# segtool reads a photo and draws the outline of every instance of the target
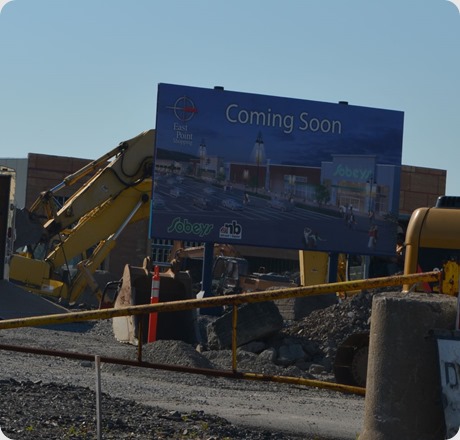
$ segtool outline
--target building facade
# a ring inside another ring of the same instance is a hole
[[[313,188],[321,184],[330,188],[332,204],[351,204],[357,209],[363,210],[374,209],[382,212],[393,209],[387,202],[391,197],[388,190],[392,183],[399,178],[399,219],[406,224],[414,209],[423,206],[434,206],[438,197],[445,194],[447,172],[443,170],[404,165],[400,168],[376,164],[373,157],[365,156],[359,158],[336,155],[331,162],[325,163],[319,168],[273,165],[257,168],[256,164],[230,164],[225,171],[231,182],[253,184],[268,192],[272,190],[288,194],[293,193],[297,199],[315,197]],[[63,181],[65,177],[75,172],[91,161],[86,159],[30,153],[27,159],[0,159],[0,163],[13,168],[18,167],[17,178],[18,197],[24,201],[17,205],[29,207],[43,191],[47,191]],[[121,277],[125,264],[141,266],[144,257],[151,254],[151,244],[148,239],[149,221],[143,220],[133,225],[129,225],[118,238],[116,247],[104,264],[104,268],[112,273],[116,277]],[[255,264],[276,270],[276,259],[291,260],[295,266],[299,252],[292,250],[272,250],[253,248],[246,246],[243,250],[246,257],[261,260]],[[63,202],[75,192],[84,182],[84,180],[75,185],[63,188],[55,195]],[[362,163],[362,170],[372,170],[371,174],[347,169],[349,160],[354,164]],[[263,256],[271,255],[269,264],[263,260]],[[217,168],[217,163],[210,163],[210,169]],[[164,167],[172,165],[165,162]],[[283,270],[287,268],[283,263]]]

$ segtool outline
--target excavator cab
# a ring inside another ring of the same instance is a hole
[[[241,293],[242,289],[240,281],[241,277],[248,274],[248,261],[243,258],[220,256],[218,256],[215,260],[213,268],[213,289],[217,295],[228,294]]]

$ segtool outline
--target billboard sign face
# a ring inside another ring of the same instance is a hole
[[[394,253],[399,199],[399,189],[403,128],[403,112],[396,111],[261,95],[167,84],[160,84],[158,88],[154,180],[151,227],[151,237],[207,242],[240,244],[258,246],[382,255]]]

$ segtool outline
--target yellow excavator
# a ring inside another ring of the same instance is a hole
[[[53,188],[42,193],[27,211],[18,212],[18,236],[16,242],[21,244],[21,249],[9,257],[10,280],[25,289],[67,305],[76,304],[88,285],[100,304],[105,297],[93,275],[115,246],[119,235],[128,224],[149,218],[152,189],[152,172],[155,143],[155,130],[148,130],[131,139],[120,143],[116,148],[67,177]],[[277,280],[265,281],[262,276],[256,278],[240,272],[236,281],[229,276],[230,268],[238,255],[232,245],[216,244],[214,254],[220,264],[216,264],[217,275],[228,284],[236,283],[245,290],[261,290],[271,285],[292,286],[292,283]],[[161,275],[170,278],[187,268],[179,267],[185,258],[203,257],[203,247],[184,249],[178,241],[171,251],[170,265],[171,269]],[[74,186],[78,189],[60,207],[56,201],[56,197],[61,189]],[[149,284],[148,274],[153,268],[140,268],[138,276],[143,272]],[[132,280],[136,268],[131,268],[131,273],[122,275]],[[150,295],[150,290],[146,286],[145,291]]]
[[[102,294],[92,276],[113,248],[120,233],[130,223],[149,217],[152,180],[152,170],[154,146],[154,129],[144,132],[133,138],[124,142],[100,158],[90,163],[75,173],[66,177],[60,184],[40,195],[29,210],[18,214],[18,223],[22,224],[18,237],[24,246],[10,258],[10,280],[25,289],[59,301],[64,304],[75,304],[88,283],[99,299]],[[62,188],[78,184],[82,185],[62,206],[58,206],[54,197]],[[31,235],[25,239],[20,234]]]
[[[88,284],[101,305],[105,294],[92,276],[114,247],[120,234],[127,225],[149,217],[152,188],[152,170],[155,147],[154,130],[148,130],[122,143],[109,152],[66,178],[52,189],[41,194],[28,211],[19,212],[17,226],[18,236],[17,243],[21,243],[22,247],[9,256],[9,279],[24,291],[34,292],[36,298],[49,298],[66,306],[76,304]],[[145,267],[139,268],[126,264],[122,279],[116,282],[116,296],[110,304],[120,308],[127,304],[143,304],[149,302],[151,290],[151,269],[147,256]],[[189,310],[173,315],[165,313],[158,317],[157,339],[180,339],[191,343],[195,338],[194,316]],[[187,273],[162,273],[160,292],[161,301],[171,301],[191,298],[190,282]],[[145,317],[130,317],[129,320],[114,320],[114,334],[120,340],[133,341],[139,336],[138,325]],[[57,205],[56,196],[61,189],[76,184],[76,192],[61,206]],[[9,295],[9,300],[14,299],[14,295]],[[21,308],[16,301],[15,307]]]

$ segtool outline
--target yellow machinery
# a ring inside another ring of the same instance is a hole
[[[349,255],[342,253],[338,254],[337,259],[337,267],[330,267],[330,257],[327,252],[313,251],[299,251],[300,279],[300,285],[305,286],[328,283],[329,279],[329,271],[337,269],[336,273],[337,281],[342,282],[348,281],[352,279],[361,279],[363,274],[363,270],[362,266],[353,265],[351,268],[351,260]],[[342,291],[336,292],[337,296],[342,299],[360,292],[353,289],[353,291]]]
[[[60,300],[64,303],[74,304],[88,284],[94,288],[96,294],[100,296],[97,286],[91,276],[114,247],[118,236],[127,224],[150,217],[151,179],[154,148],[154,130],[148,130],[131,139],[121,143],[118,147],[64,179],[58,186],[42,194],[30,208],[29,219],[45,218],[39,242],[30,244],[23,253],[13,254],[10,263],[10,279],[18,285],[45,296]],[[57,207],[53,196],[62,188],[73,185],[84,178],[89,179],[61,207]],[[77,264],[77,271],[70,276],[69,263],[87,253],[92,248],[92,253]]]
[[[428,292],[440,292],[452,295],[457,295],[459,291],[458,282],[459,275],[458,266],[460,259],[460,197],[443,196],[438,198],[435,208],[420,208],[414,211],[409,221],[405,243],[405,257],[404,274],[409,274],[430,271],[436,269],[443,269],[443,281],[440,287],[425,283],[415,286],[416,290]],[[402,290],[408,292],[412,287],[404,285]]]
[[[436,270],[442,271],[441,283],[421,283],[414,285],[402,285],[402,291],[407,294],[414,290],[419,292],[446,294],[454,296],[458,295],[459,291],[460,233],[460,197],[443,196],[438,198],[436,206],[418,208],[412,214],[408,224],[404,246],[401,250],[404,254],[404,275],[408,275]],[[369,333],[361,333],[350,336],[339,348],[335,360],[334,370],[337,381],[343,384],[365,386],[367,369],[367,359],[369,339]]]
[[[8,255],[9,277],[15,284],[50,298],[71,304],[76,302],[88,283],[98,298],[102,296],[92,276],[115,245],[118,236],[127,224],[149,217],[152,186],[152,170],[154,151],[154,130],[150,130],[120,144],[113,150],[66,178],[54,188],[42,194],[30,208],[29,219],[45,218],[40,224],[40,240],[29,243],[24,252]],[[460,216],[460,198],[442,197],[434,208],[420,208],[414,212],[409,223],[406,237],[404,274],[409,274],[443,268],[444,279],[439,291],[456,295],[458,291],[458,262],[460,255],[460,237],[458,233]],[[328,255],[320,252],[300,251],[301,285],[326,283],[329,269]],[[123,296],[125,302],[140,304],[149,300],[150,268],[143,268],[141,278],[134,280],[135,268],[130,268],[128,288]],[[364,370],[367,341],[364,336],[351,344],[352,357],[345,362],[349,365],[358,358],[362,360],[353,367],[359,372],[358,379],[365,380]],[[54,202],[54,196],[61,189],[82,181],[88,179],[60,208]],[[346,259],[340,255],[338,262],[338,281],[346,280]],[[137,295],[142,290],[143,296],[132,300],[131,286],[142,279],[145,285],[142,289],[136,288]],[[69,263],[92,249],[77,265],[75,273],[70,276]],[[435,286],[423,285],[418,287],[426,291],[433,291]],[[186,288],[180,299],[188,298],[190,289]],[[249,290],[257,290],[270,287],[264,284]],[[177,273],[173,270],[165,276],[173,277]],[[404,286],[404,290],[409,290],[409,286]],[[225,254],[233,251],[226,249]]]
[[[21,229],[33,230],[39,225],[38,239],[19,237],[21,242],[27,245],[24,251],[13,254],[10,260],[10,280],[25,289],[66,304],[75,304],[88,284],[99,301],[103,296],[92,276],[113,248],[120,233],[130,223],[149,218],[152,187],[152,171],[155,143],[155,130],[148,130],[129,140],[123,142],[117,147],[63,180],[60,184],[40,195],[26,214],[29,225]],[[167,276],[171,277],[178,273],[177,260],[186,256],[192,256],[197,252],[202,254],[203,248],[193,249],[173,249],[172,255],[175,259]],[[54,196],[63,188],[79,183],[84,182],[62,206],[57,206]],[[252,277],[248,281],[252,290],[261,290],[274,284],[285,286],[286,283],[269,282],[265,283]],[[218,244],[215,255],[236,256],[236,252],[230,245]]]

